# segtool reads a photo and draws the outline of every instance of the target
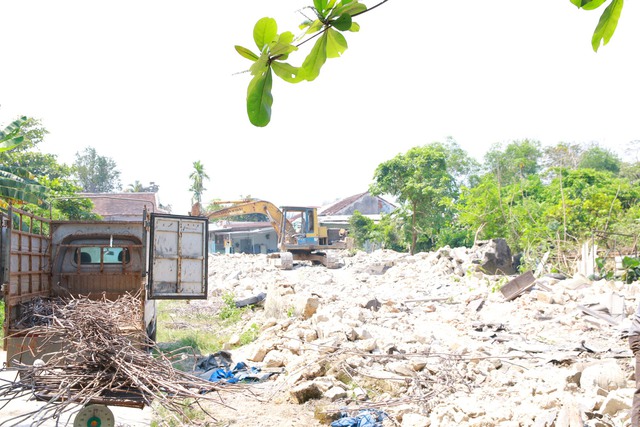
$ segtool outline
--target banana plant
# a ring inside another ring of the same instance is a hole
[[[612,0],[604,10],[594,31],[591,42],[593,50],[597,52],[598,48],[602,45],[606,45],[614,34],[622,11],[624,0]],[[595,10],[608,1],[606,0],[569,0],[576,6],[584,10]]]
[[[359,25],[353,21],[353,17],[366,11],[367,7],[356,0],[314,0],[314,6],[310,7],[315,15],[315,20],[306,19],[299,28],[305,30],[302,36],[303,40],[296,39],[292,33],[288,31],[278,34],[278,27],[275,19],[267,17],[262,18],[254,25],[253,38],[258,50],[257,54],[247,48],[236,45],[235,49],[243,57],[253,62],[249,70],[252,77],[247,90],[246,107],[249,120],[254,126],[261,127],[267,126],[270,122],[273,102],[272,88],[273,84],[273,74],[285,81],[291,83],[315,80],[327,59],[341,56],[347,48],[347,43],[342,31],[359,31]],[[290,54],[298,50],[299,46],[313,39],[317,38],[314,45],[299,68],[286,62]]]
[[[29,172],[23,169],[13,169],[6,165],[0,165],[0,208],[8,206],[8,201],[22,203],[32,203],[41,206],[46,205],[44,201],[48,193],[47,187],[41,185],[35,181]],[[25,141],[24,136],[21,131],[21,127],[26,123],[27,117],[23,116],[13,122],[0,132],[0,153],[11,150],[17,147]]]

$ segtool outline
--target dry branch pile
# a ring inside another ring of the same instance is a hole
[[[148,349],[156,350],[154,343],[148,341],[141,327],[141,303],[138,297],[125,294],[116,301],[101,300],[95,301],[84,297],[67,301],[55,300],[39,302],[38,314],[30,313],[30,317],[38,317],[37,325],[21,332],[27,337],[39,336],[43,345],[60,350],[42,356],[48,362],[36,361],[33,366],[13,362],[19,374],[15,381],[0,385],[0,401],[33,394],[38,398],[47,402],[42,408],[20,417],[15,423],[33,417],[37,425],[49,419],[59,419],[63,414],[76,412],[84,405],[91,403],[142,407],[155,402],[179,416],[184,416],[185,405],[205,400],[222,403],[218,394],[208,394],[223,388],[227,390],[234,386],[213,383],[175,369],[168,357],[162,355],[154,357]]]

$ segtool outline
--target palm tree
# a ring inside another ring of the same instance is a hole
[[[202,195],[206,188],[204,188],[204,181],[209,179],[209,178],[204,169],[204,165],[199,161],[195,161],[193,164],[194,170],[189,177],[192,182],[190,190],[193,194],[192,201],[192,205],[198,206],[196,213],[199,213],[202,199]]]
[[[125,191],[130,192],[143,192],[145,189],[141,182],[137,180],[132,184],[129,184],[127,190]]]

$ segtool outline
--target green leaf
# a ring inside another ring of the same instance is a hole
[[[304,33],[308,35],[321,31],[324,27],[324,24],[319,20],[315,20],[314,22],[309,25],[307,31]],[[302,25],[300,28],[303,29]]]
[[[267,70],[269,61],[269,56],[268,52],[264,52],[250,67],[250,73],[254,76],[262,74]]]
[[[270,56],[277,56],[282,57],[279,59],[285,59],[288,54],[299,49],[296,46],[292,44],[294,37],[293,33],[289,32],[285,32],[280,35],[277,40],[270,47]]]
[[[273,61],[271,65],[274,72],[277,76],[290,83],[297,83],[305,80],[304,74],[301,68],[293,66],[287,63],[277,61]]]
[[[626,256],[624,256],[622,260],[622,267],[625,269],[635,268],[640,267],[640,259]]]
[[[326,54],[328,58],[335,58],[341,56],[346,50],[348,46],[345,37],[339,32],[331,28],[329,28],[326,33],[327,37],[326,50]]]
[[[309,27],[316,21],[306,20],[299,24],[298,28],[302,30]]]
[[[235,45],[235,49],[239,54],[245,58],[253,61],[257,61],[259,57],[259,56],[255,54],[251,51],[248,49],[241,46]]]
[[[593,35],[592,40],[592,46],[596,53],[602,42],[602,45],[606,45],[609,41],[614,33],[623,7],[623,0],[613,0],[605,10],[601,16]]]
[[[570,0],[571,2],[579,8],[581,8],[585,10],[593,10],[597,8],[607,1],[608,0]]]
[[[271,107],[273,103],[273,99],[271,91],[272,87],[272,73],[270,67],[263,73],[255,76],[249,84],[247,92],[247,112],[250,122],[255,126],[260,127],[264,127],[270,122],[271,112]]]
[[[347,31],[351,28],[352,24],[352,20],[351,15],[345,13],[341,15],[336,19],[332,21],[331,20],[331,25],[337,29],[341,31]]]
[[[354,32],[359,32],[360,28],[360,25],[358,23],[354,22],[353,22],[351,27],[349,31]]]
[[[306,81],[312,81],[318,77],[321,68],[327,60],[327,34],[326,32],[319,37],[311,50],[305,59],[301,67],[305,75]]]
[[[327,6],[327,0],[315,0],[313,1],[314,5],[315,10],[316,8],[317,13],[323,16],[324,17],[323,13],[325,10]]]
[[[254,26],[253,37],[256,44],[259,50],[263,51],[264,47],[270,44],[276,39],[277,35],[277,25],[276,21],[272,18],[264,17],[259,20]]]
[[[31,203],[42,206],[46,205],[43,201],[47,196],[49,191],[47,187],[41,185],[34,181],[25,179],[0,169],[0,198],[6,198],[21,201],[27,203]]]
[[[353,17],[355,15],[363,12],[367,10],[367,6],[356,1],[348,3],[343,2],[341,6],[335,8],[332,12],[330,17],[340,16],[346,13]]]
[[[27,116],[23,116],[15,120],[2,131],[0,131],[0,152],[8,151],[14,148],[20,144],[24,141],[24,137],[20,133],[21,126],[27,121]]]

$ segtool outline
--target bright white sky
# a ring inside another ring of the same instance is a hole
[[[72,164],[76,153],[89,146],[118,163],[123,189],[135,181],[159,183],[161,203],[173,205],[173,213],[186,214],[190,206],[189,178],[195,160],[202,162],[209,177],[203,201],[253,196],[281,205],[319,205],[366,191],[379,164],[413,147],[452,137],[479,160],[493,143],[529,138],[539,140],[544,146],[562,142],[597,142],[622,154],[627,142],[640,139],[640,4],[627,1],[617,31],[610,43],[594,53],[589,42],[601,11],[580,11],[567,0],[514,1],[436,0],[392,0],[357,19],[362,31],[346,34],[349,47],[343,57],[327,61],[317,81],[293,85],[274,79],[272,124],[265,128],[253,128],[245,114],[245,97],[249,74],[238,74],[251,64],[233,49],[235,43],[256,50],[252,37],[253,24],[264,15],[277,19],[279,30],[296,32],[302,17],[296,11],[312,0],[176,1],[9,0],[1,2],[0,124],[4,126],[21,114],[39,118],[50,132],[40,149],[57,155],[61,162]],[[289,62],[299,66],[304,55],[292,55]]]

